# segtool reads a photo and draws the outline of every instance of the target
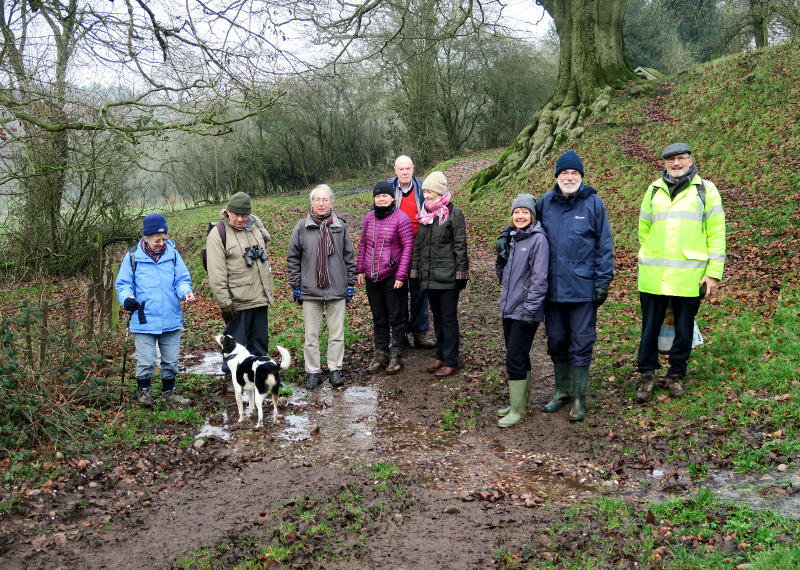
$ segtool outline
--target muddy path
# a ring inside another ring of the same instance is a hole
[[[5,568],[154,568],[187,566],[201,549],[212,568],[230,566],[245,558],[275,560],[264,554],[264,547],[276,543],[291,547],[303,543],[284,564],[294,567],[336,567],[460,568],[495,567],[494,555],[505,549],[574,549],[576,545],[562,544],[546,530],[561,520],[565,508],[604,493],[636,501],[689,493],[695,488],[684,471],[665,464],[666,450],[645,440],[629,441],[620,438],[619,407],[631,405],[618,386],[592,378],[587,421],[573,425],[567,420],[568,406],[553,415],[539,411],[552,395],[553,368],[545,352],[545,330],[540,328],[532,348],[533,378],[530,415],[524,423],[507,430],[497,428],[495,409],[507,404],[502,333],[497,313],[498,290],[490,251],[471,249],[471,280],[459,306],[465,368],[451,378],[437,379],[423,370],[433,358],[433,350],[411,349],[405,353],[403,370],[395,376],[366,374],[371,346],[368,338],[357,341],[346,355],[346,386],[334,391],[328,382],[310,395],[300,386],[282,407],[279,422],[253,432],[250,422],[237,427],[234,398],[224,390],[196,407],[207,419],[206,429],[187,441],[179,425],[161,434],[169,443],[119,451],[110,457],[88,456],[68,462],[64,475],[37,487],[23,489],[13,511],[0,518],[0,554]],[[482,164],[459,164],[447,173],[453,184]],[[392,465],[397,475],[385,479],[379,475],[379,465]]]

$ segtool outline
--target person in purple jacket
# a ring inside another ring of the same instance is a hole
[[[396,207],[393,184],[387,181],[379,181],[373,189],[374,207],[365,217],[358,249],[356,268],[358,286],[365,286],[373,318],[375,333],[375,354],[367,371],[375,373],[385,369],[387,374],[396,374],[402,367],[402,351],[405,344],[407,321],[408,286],[406,282],[413,252],[414,234],[411,220],[403,211]],[[391,339],[391,355],[389,350]]]
[[[533,194],[517,194],[511,208],[511,226],[504,231],[498,241],[498,255],[495,267],[496,273],[501,285],[500,310],[506,348],[506,363],[510,400],[510,406],[499,410],[498,427],[510,427],[524,420],[527,411],[531,377],[530,349],[539,324],[544,320],[544,307],[548,284],[549,247],[545,231],[535,217],[535,199]]]

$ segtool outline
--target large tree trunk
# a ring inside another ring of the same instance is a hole
[[[768,46],[768,16],[769,8],[767,4],[764,0],[749,0],[751,24],[756,48],[759,49]]]
[[[560,41],[559,70],[557,84],[551,99],[522,131],[496,164],[477,174],[469,184],[473,191],[493,181],[497,181],[531,167],[547,155],[555,143],[580,137],[583,131],[579,121],[592,113],[600,112],[607,106],[613,89],[635,76],[625,61],[622,29],[627,0],[540,0],[540,4],[553,16]]]

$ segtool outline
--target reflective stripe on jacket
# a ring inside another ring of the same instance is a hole
[[[699,284],[703,276],[720,279],[723,273],[726,249],[725,218],[719,191],[713,183],[705,181],[705,206],[700,199],[698,191],[702,179],[696,174],[690,184],[672,200],[666,182],[660,178],[651,184],[645,194],[640,209],[638,232],[640,248],[638,254],[638,290],[645,293],[685,297],[697,297],[699,293]]]

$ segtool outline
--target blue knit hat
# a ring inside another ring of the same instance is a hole
[[[558,177],[559,173],[569,169],[578,171],[583,178],[584,174],[584,167],[581,158],[573,150],[569,150],[561,155],[556,162],[555,177]]]
[[[529,193],[521,193],[516,196],[513,202],[511,208],[511,214],[513,215],[514,210],[518,208],[528,208],[532,215],[535,215],[535,205],[536,201],[534,196]]]
[[[144,217],[143,222],[142,235],[148,235],[164,233],[168,233],[168,226],[165,217],[159,213],[153,213]]]

